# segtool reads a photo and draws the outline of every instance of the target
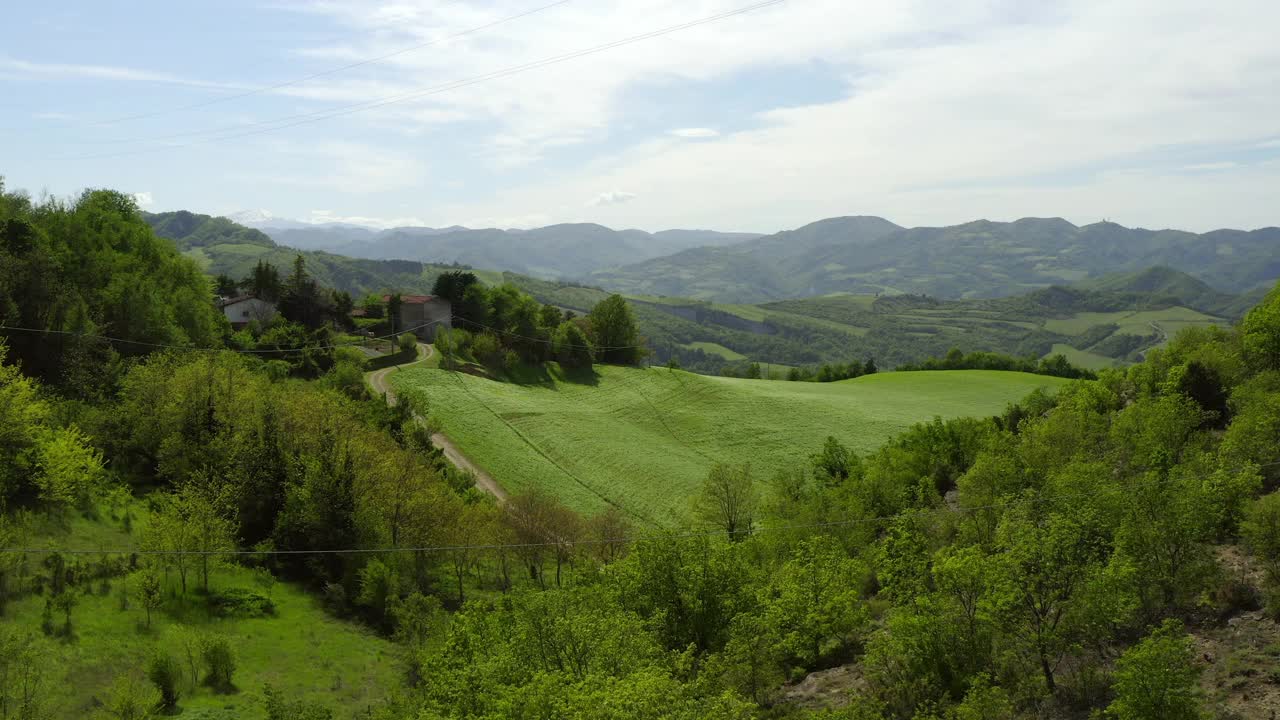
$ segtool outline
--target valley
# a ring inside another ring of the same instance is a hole
[[[887,368],[945,354],[955,346],[967,352],[988,351],[1018,356],[1064,354],[1091,370],[1132,362],[1184,326],[1229,325],[1260,296],[1255,292],[1238,295],[1222,292],[1186,273],[1167,267],[1154,267],[1001,297],[950,300],[889,292],[862,294],[844,291],[817,296],[748,304],[640,294],[626,294],[659,365],[675,359],[686,369],[716,375],[726,368],[739,373],[751,362],[787,369],[873,358]],[[181,216],[151,216],[148,221],[162,234],[168,234],[209,273],[244,277],[259,260],[286,267],[300,251],[276,245],[265,233],[221,219],[187,213]],[[357,296],[389,288],[408,293],[430,293],[435,279],[455,266],[403,260],[358,259],[321,251],[301,251],[317,280]],[[609,291],[591,284],[546,280],[499,269],[468,269],[489,286],[510,283],[540,300],[581,314],[609,295]],[[826,221],[800,234],[814,245],[833,242],[831,234],[847,227],[844,221]],[[895,232],[891,226],[867,221],[853,225],[876,237]],[[996,293],[999,287],[974,276],[976,294]],[[768,240],[768,247],[791,247],[792,237]],[[736,242],[726,247],[748,247],[767,242],[764,238]],[[680,272],[697,272],[696,265]]]

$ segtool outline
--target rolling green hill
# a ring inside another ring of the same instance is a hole
[[[926,294],[942,298],[989,297],[1018,294],[1055,284],[1072,284],[1117,272],[1135,272],[1151,266],[1167,266],[1191,274],[1220,290],[1246,290],[1280,277],[1280,227],[1251,231],[1221,230],[1200,234],[1170,230],[1130,229],[1107,221],[1078,227],[1060,218],[1026,218],[1013,222],[976,221],[949,227],[904,229],[874,216],[829,219],[795,230],[725,247],[696,249],[594,274],[591,282],[626,293],[671,295],[721,302],[753,303],[814,296],[835,292]]]
[[[287,272],[298,254],[306,258],[308,271],[323,285],[348,292],[355,296],[392,290],[410,293],[430,292],[435,276],[452,267],[423,264],[417,261],[360,259],[323,251],[301,250],[278,245],[261,231],[243,226],[225,218],[180,211],[160,214],[143,213],[144,218],[158,236],[173,240],[177,248],[196,261],[208,275],[224,274],[237,279],[246,277],[259,260],[269,262]],[[492,282],[501,281],[498,273],[477,271],[485,281]]]
[[[767,382],[703,376],[679,371],[601,366],[591,382],[570,382],[554,365],[541,383],[517,385],[444,370],[412,369],[391,375],[396,391],[425,399],[445,432],[467,455],[513,492],[543,487],[573,508],[590,514],[612,502],[645,522],[668,524],[685,517],[689,502],[714,462],[750,462],[761,481],[817,451],[828,434],[865,453],[903,429],[936,416],[993,415],[1038,387],[1055,388],[1065,381],[1044,376],[986,371],[887,373],[836,383]]]
[[[192,248],[220,245],[246,245],[262,247],[274,247],[275,243],[265,233],[236,223],[224,217],[213,217],[183,210],[156,214],[143,212],[142,216],[158,236],[173,240],[179,250],[186,251]]]

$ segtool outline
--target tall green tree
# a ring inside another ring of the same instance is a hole
[[[765,591],[765,619],[781,634],[783,647],[793,656],[811,668],[819,661],[832,644],[838,646],[854,641],[854,633],[868,621],[868,615],[860,603],[859,592],[861,573],[857,563],[847,557],[839,544],[829,537],[817,536],[799,543],[791,557],[779,570],[771,587]]]
[[[259,259],[249,276],[240,283],[248,292],[266,301],[275,302],[279,300],[283,290],[283,286],[278,268],[265,260]]]
[[[758,497],[749,464],[735,465],[716,463],[709,472],[696,503],[696,510],[702,519],[723,529],[730,540],[736,542],[744,540],[751,533],[757,508]]]
[[[621,295],[615,294],[596,304],[587,316],[593,340],[597,349],[597,356],[600,361],[612,364],[635,364],[645,353],[631,307]]]
[[[1164,720],[1196,720],[1203,717],[1202,702],[1197,682],[1200,673],[1195,664],[1192,640],[1177,620],[1168,620],[1147,637],[1125,652],[1116,663],[1114,690],[1116,697],[1109,707],[1109,714],[1120,720],[1146,720],[1157,718]]]
[[[1280,369],[1280,283],[1260,303],[1248,312],[1240,326],[1242,342],[1246,356],[1256,367],[1263,369]]]
[[[471,272],[459,270],[444,272],[436,278],[433,284],[432,295],[449,300],[451,304],[456,305],[461,304],[468,289],[479,282],[477,276]]]

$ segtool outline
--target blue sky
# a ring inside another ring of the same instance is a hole
[[[576,220],[653,230],[674,227],[775,231],[837,214],[877,214],[908,226],[1038,216],[1198,230],[1280,225],[1280,45],[1274,42],[1280,7],[1270,0],[986,1],[982,2],[795,0],[598,53],[513,73],[513,68],[749,6],[754,0],[243,0],[49,2],[9,6],[0,33],[0,172],[9,187],[65,195],[104,185],[133,193],[148,210],[188,209],[218,214],[254,209],[303,220],[338,219],[380,225],[530,226]],[[312,122],[318,116],[391,98],[395,102]],[[335,73],[336,68],[394,53],[391,57]]]

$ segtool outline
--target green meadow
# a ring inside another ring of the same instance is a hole
[[[180,717],[225,720],[266,717],[262,691],[268,683],[291,698],[304,696],[334,710],[337,717],[353,717],[382,701],[399,682],[398,652],[394,644],[357,624],[336,619],[322,609],[317,596],[290,582],[262,583],[262,575],[244,566],[225,564],[210,572],[210,589],[215,592],[239,589],[270,599],[275,613],[264,617],[212,617],[199,590],[199,572],[188,574],[189,594],[181,595],[176,571],[163,578],[164,603],[152,612],[149,628],[138,593],[142,570],[88,584],[73,610],[71,636],[56,634],[41,644],[54,672],[43,681],[57,690],[48,696],[47,716],[57,718],[94,717],[94,708],[108,698],[112,679],[145,667],[156,651],[168,652],[185,669],[182,636],[215,635],[228,639],[235,657],[234,690],[214,689],[201,682],[193,684],[185,673],[178,684]],[[108,549],[135,548],[147,514],[142,503],[134,503],[132,533],[113,519],[89,520],[78,516],[62,527],[50,525],[37,531],[29,543],[39,548]],[[8,603],[3,623],[22,632],[40,636],[45,596],[29,595]],[[69,563],[98,561],[97,555],[67,556]],[[54,622],[60,632],[64,620],[62,612],[54,611]],[[29,562],[38,563],[48,556],[32,555]]]
[[[461,450],[511,492],[544,488],[578,511],[593,513],[613,503],[644,523],[667,525],[686,517],[690,502],[712,464],[750,462],[758,480],[816,453],[828,435],[862,452],[869,452],[906,427],[936,417],[993,415],[1038,387],[1055,388],[1065,381],[1046,376],[990,371],[884,373],[836,383],[781,382],[704,376],[661,368],[643,369],[599,366],[592,376],[569,378],[554,365],[534,381],[518,384],[436,369],[407,369],[390,376],[396,391],[428,402],[430,413]]]

